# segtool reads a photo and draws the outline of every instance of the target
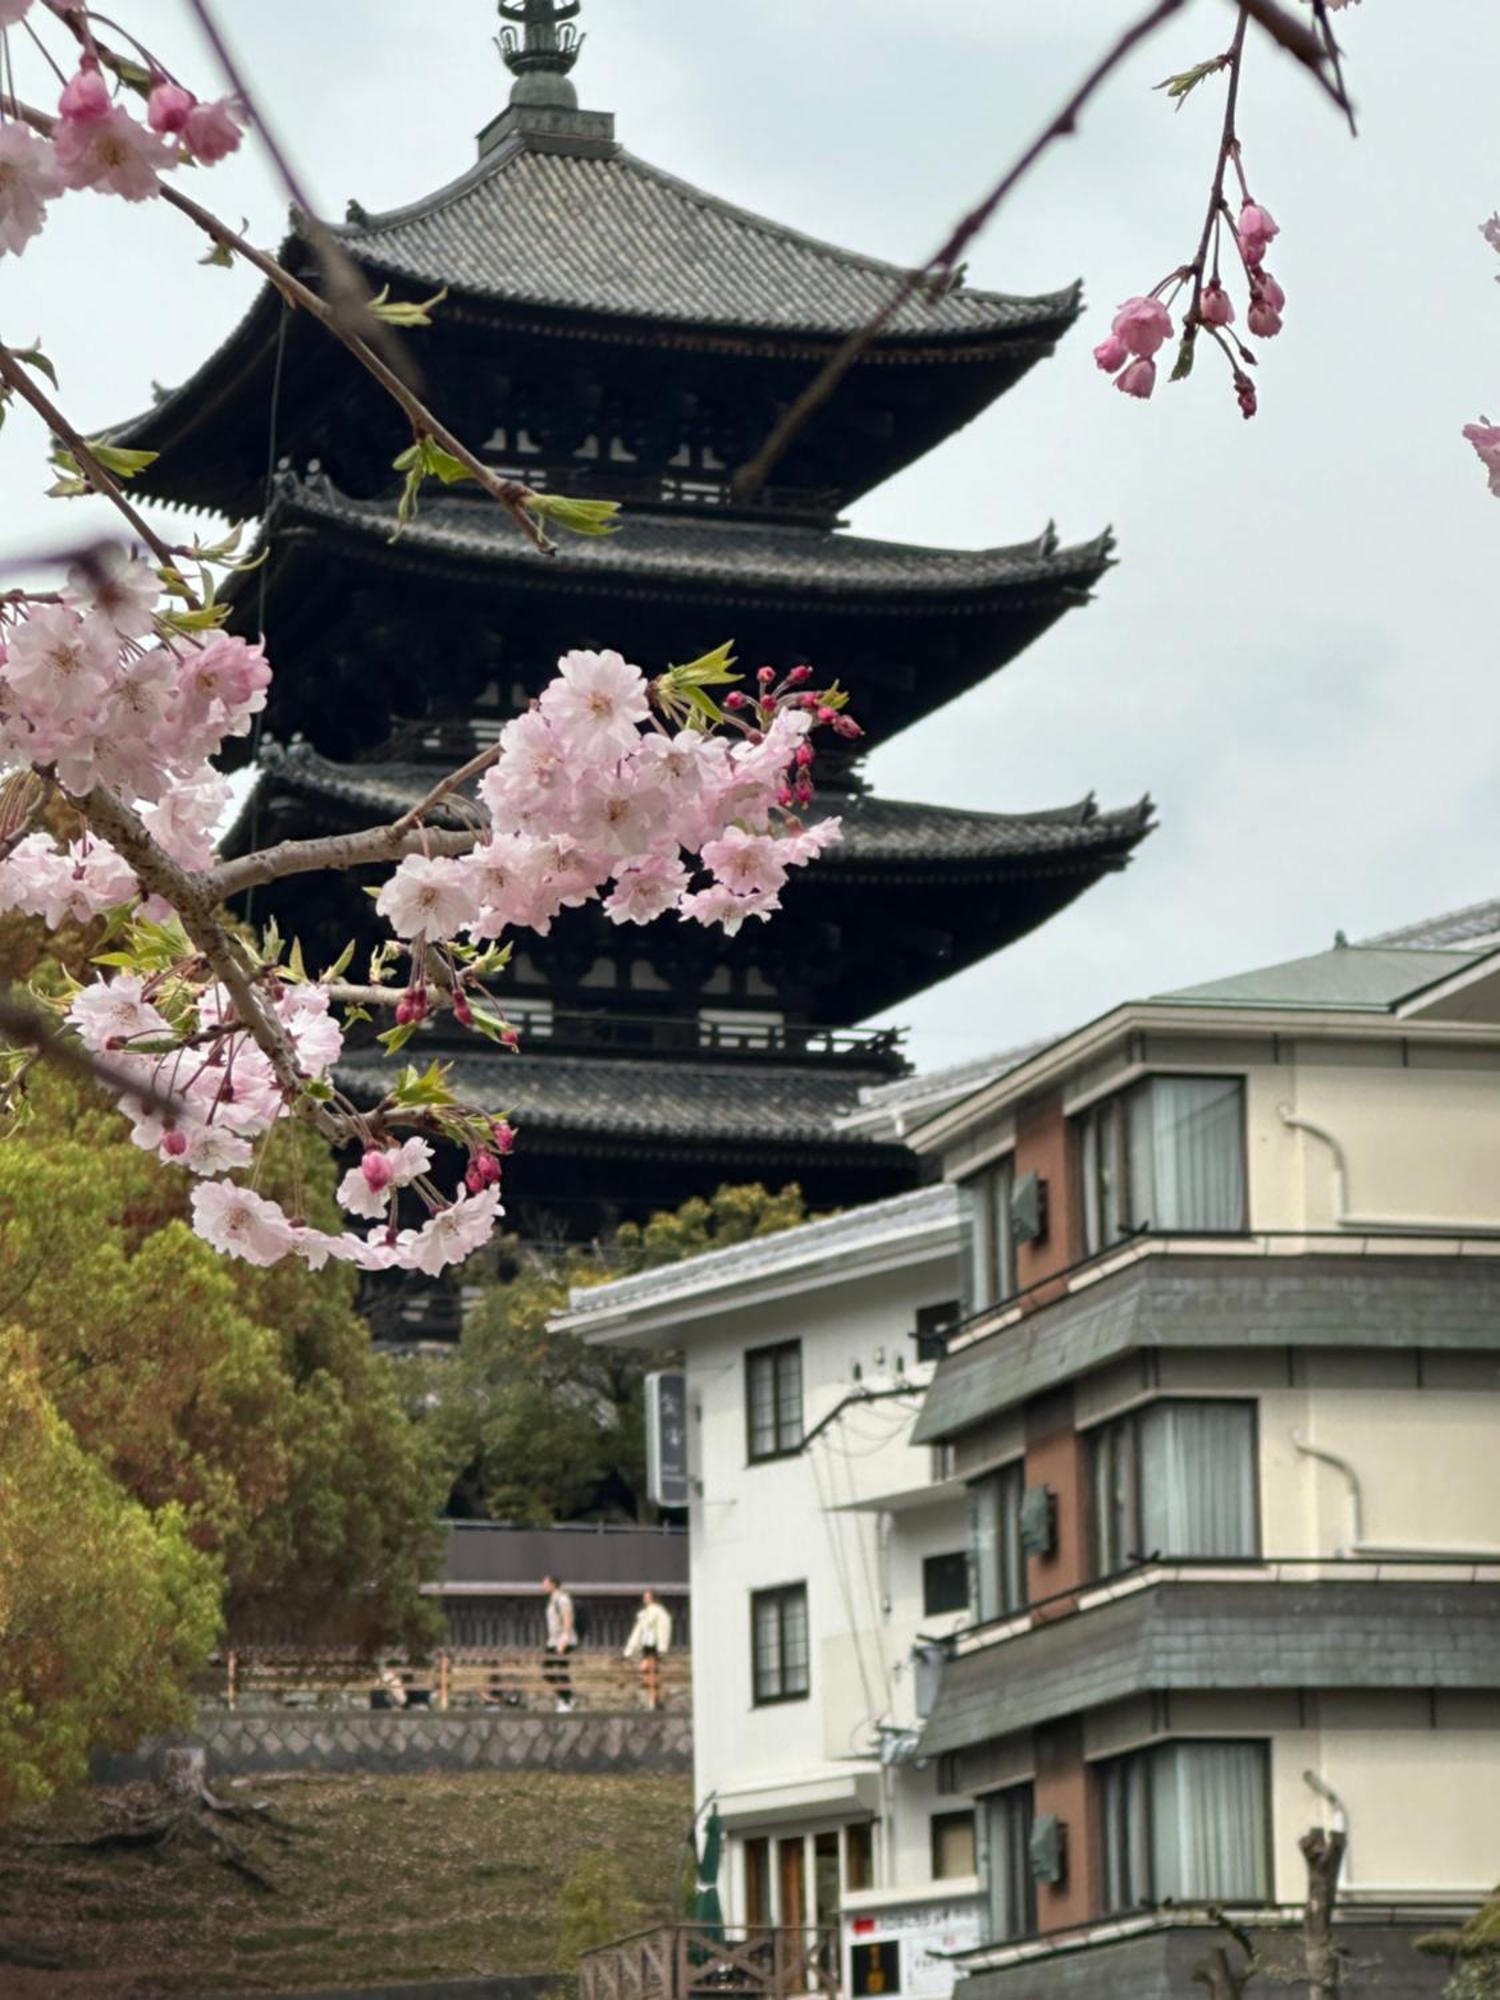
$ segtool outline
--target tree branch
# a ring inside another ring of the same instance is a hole
[[[166,1117],[178,1114],[183,1107],[177,1098],[126,1074],[105,1057],[97,1056],[63,1034],[46,1014],[0,990],[0,1032],[10,1044],[32,1048],[38,1056],[85,1081],[103,1085],[116,1094],[126,1094]],[[0,1091],[0,1109],[9,1093],[9,1087]]]
[[[471,851],[479,839],[478,829],[418,830],[399,821],[354,833],[282,842],[207,870],[201,878],[214,902],[224,901],[246,890],[293,875],[327,869],[338,871],[396,861],[416,852],[451,857]]]

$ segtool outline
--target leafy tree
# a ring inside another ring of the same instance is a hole
[[[371,1352],[367,1330],[353,1308],[353,1277],[339,1266],[315,1273],[296,1263],[260,1270],[218,1258],[184,1221],[186,1187],[130,1141],[126,1127],[90,1095],[50,1075],[31,1081],[32,1117],[0,1145],[0,1350],[32,1370],[81,1447],[133,1498],[152,1510],[175,1508],[193,1545],[222,1559],[225,1616],[231,1637],[267,1633],[354,1638],[370,1646],[428,1635],[432,1616],[416,1590],[434,1554],[432,1526],[445,1483],[431,1436],[404,1413],[391,1366]],[[289,1133],[261,1178],[312,1217],[331,1209],[332,1166],[319,1142]]]
[[[775,1194],[755,1184],[721,1187],[710,1199],[694,1198],[675,1211],[654,1214],[644,1225],[626,1224],[605,1244],[582,1249],[524,1250],[510,1242],[503,1276],[485,1287],[464,1325],[458,1356],[422,1380],[421,1393],[435,1400],[433,1423],[446,1459],[461,1468],[453,1503],[462,1512],[531,1524],[584,1516],[639,1515],[644,1498],[643,1360],[637,1353],[589,1346],[574,1334],[548,1334],[548,1321],[566,1306],[569,1291],[772,1233],[808,1219],[800,1188],[791,1184]]]
[[[35,1368],[22,1358],[0,1354],[0,1815],[84,1777],[91,1746],[130,1747],[143,1736],[184,1721],[190,1680],[212,1643],[220,1618],[220,1563],[193,1546],[183,1508],[173,1503],[153,1511],[127,1495],[52,1406]]]

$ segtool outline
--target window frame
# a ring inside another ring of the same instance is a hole
[[[811,1639],[807,1583],[803,1581],[754,1589],[749,1594],[751,1690],[751,1706],[758,1709],[811,1698]],[[763,1693],[758,1644],[759,1628],[758,1614],[763,1603],[777,1606],[778,1646],[778,1687],[776,1692]],[[785,1606],[800,1601],[801,1606],[805,1655],[803,1663],[804,1684],[800,1688],[786,1689],[786,1631]]]
[[[1275,1809],[1270,1738],[1255,1736],[1221,1737],[1171,1737],[1096,1761],[1090,1766],[1089,1781],[1095,1826],[1094,1859],[1098,1888],[1095,1915],[1101,1919],[1127,1915],[1144,1906],[1157,1906],[1161,1898],[1160,1885],[1155,1881],[1156,1799],[1151,1767],[1167,1752],[1199,1746],[1251,1747],[1259,1753],[1262,1770],[1261,1864],[1266,1893],[1258,1899],[1223,1890],[1209,1892],[1204,1897],[1178,1898],[1181,1908],[1199,1907],[1203,1902],[1221,1902],[1234,1907],[1268,1907],[1275,1902]],[[1121,1908],[1112,1906],[1105,1894],[1109,1875],[1108,1825],[1101,1795],[1106,1773],[1123,1772],[1127,1766],[1145,1773],[1143,1825],[1146,1853],[1134,1859],[1132,1870],[1145,1887],[1141,1902]]]
[[[761,1464],[796,1455],[801,1450],[805,1434],[805,1385],[802,1364],[802,1342],[798,1337],[746,1349],[744,1355],[744,1380],[747,1464]],[[768,1449],[757,1449],[754,1379],[757,1366],[770,1366],[773,1445]],[[794,1355],[797,1372],[797,1410],[795,1439],[786,1442],[782,1416],[782,1366]]]
[[[964,1320],[995,1309],[1016,1295],[1019,1281],[1011,1209],[1015,1180],[1015,1157],[1013,1149],[957,1183],[963,1205],[959,1311]],[[983,1265],[983,1284],[977,1288],[974,1281],[976,1265]]]
[[[1161,1069],[1138,1077],[1119,1089],[1100,1096],[1074,1115],[1072,1154],[1082,1253],[1085,1258],[1100,1255],[1138,1236],[1217,1236],[1250,1234],[1250,1172],[1247,1075],[1242,1071],[1204,1071]],[[1159,1082],[1220,1082],[1238,1087],[1241,1208],[1239,1220],[1231,1226],[1202,1229],[1136,1220],[1130,1178],[1128,1126],[1130,1103]],[[1120,1188],[1112,1204],[1100,1177],[1100,1157],[1104,1141],[1103,1122],[1107,1117],[1111,1127],[1111,1146],[1117,1160]],[[1118,1209],[1119,1234],[1108,1236],[1104,1220],[1107,1205]]]
[[[1000,1945],[1037,1935],[1039,1927],[1037,1883],[1030,1864],[1030,1841],[1036,1818],[1035,1783],[1031,1778],[979,1795],[976,1800],[976,1836],[981,1888],[982,1923],[987,1944]],[[995,1936],[995,1855],[991,1815],[1000,1806],[1014,1812],[1020,1823],[1020,1842],[1017,1854],[1012,1856],[1021,1890],[1021,1925],[1003,1937]]]
[[[1029,1562],[1020,1541],[1019,1509],[1025,1490],[1025,1460],[1018,1458],[991,1469],[968,1484],[970,1515],[970,1609],[972,1626],[986,1625],[1022,1615],[1029,1607]],[[1014,1501],[1015,1517],[1012,1527],[1018,1561],[1015,1580],[1017,1593],[1015,1603],[999,1603],[995,1609],[986,1612],[983,1572],[975,1528],[979,1490],[991,1484],[1001,1489],[996,1544],[999,1559],[998,1596],[1005,1593],[1007,1496]]]
[[[929,1815],[929,1879],[934,1882],[954,1882],[978,1877],[980,1871],[978,1811],[973,1807],[939,1811]],[[969,1850],[973,1860],[973,1867],[966,1871],[946,1872],[939,1869],[938,1863],[942,1841],[945,1833],[958,1827],[960,1822],[966,1823],[969,1836]]]
[[[1120,1561],[1112,1566],[1105,1562],[1096,1465],[1100,1448],[1127,1430],[1131,1438],[1131,1504],[1137,1542],[1141,1539],[1144,1515],[1143,1460],[1140,1438],[1141,1424],[1150,1412],[1166,1408],[1234,1408],[1249,1411],[1249,1464],[1252,1505],[1252,1550],[1240,1555],[1197,1554],[1186,1550],[1159,1551],[1156,1559],[1163,1561],[1250,1563],[1265,1560],[1261,1479],[1259,1398],[1252,1396],[1160,1396],[1147,1399],[1083,1432],[1085,1448],[1086,1533],[1085,1542],[1090,1581],[1140,1567],[1146,1553],[1138,1548],[1133,1562],[1128,1551],[1120,1551]]]
[[[924,1619],[966,1613],[973,1609],[974,1564],[970,1548],[966,1545],[957,1549],[934,1552],[922,1558],[922,1599]],[[960,1601],[946,1604],[935,1603],[934,1599],[939,1593],[932,1588],[933,1582],[939,1575],[962,1580],[962,1597]]]

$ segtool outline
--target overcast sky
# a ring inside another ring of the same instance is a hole
[[[1053,806],[1093,791],[1108,806],[1152,793],[1162,822],[1125,876],[1107,881],[1040,933],[904,1010],[924,1067],[1077,1023],[1120,999],[1286,957],[1499,893],[1495,567],[1500,515],[1458,429],[1485,408],[1500,419],[1500,266],[1475,227],[1500,200],[1492,103],[1500,30],[1496,0],[1369,0],[1341,16],[1363,131],[1356,142],[1290,62],[1258,47],[1246,67],[1240,120],[1251,184],[1283,224],[1272,262],[1288,296],[1286,333],[1263,349],[1261,416],[1246,425],[1207,355],[1192,380],[1140,405],[1113,392],[1089,359],[1115,304],[1192,254],[1222,105],[1212,82],[1177,115],[1149,85],[1223,45],[1231,15],[1223,0],[1200,0],[1110,84],[1076,139],[1052,153],[972,252],[970,282],[1027,292],[1083,279],[1091,310],[1058,352],[977,423],[854,510],[858,531],[941,546],[1015,542],[1054,518],[1066,540],[1114,526],[1120,560],[1096,595],[1001,675],[875,755],[871,773],[885,794],[1000,810]],[[841,0],[585,0],[586,49],[575,75],[584,105],[614,111],[626,146],[691,181],[806,230],[904,263],[925,257],[1135,8],[1120,0]],[[246,67],[326,213],[399,205],[460,172],[509,85],[493,48],[493,0],[222,0]],[[175,384],[229,331],[254,290],[243,274],[200,268],[180,217],[72,195],[25,258],[3,264],[4,336],[14,343],[39,332],[61,369],[66,407],[90,429],[144,406],[152,380]],[[22,416],[0,432],[0,548],[14,554],[56,537],[58,502],[41,504],[40,434]],[[205,179],[203,195],[266,243],[279,236],[286,199],[256,156]],[[131,0],[121,13],[167,49],[197,51],[182,0]],[[212,69],[195,52],[183,66],[207,91]],[[858,691],[858,661],[828,663]]]

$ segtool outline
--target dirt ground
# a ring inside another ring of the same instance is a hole
[[[584,1855],[602,1850],[619,1857],[649,1921],[668,1914],[692,1804],[687,1778],[662,1776],[585,1777],[539,1772],[395,1778],[291,1776],[223,1787],[236,1802],[265,1798],[294,1834],[284,1849],[253,1833],[246,1844],[276,1886],[268,1893],[194,1847],[161,1855],[67,1845],[115,1822],[132,1795],[94,1793],[0,1831],[0,1993],[8,2000],[116,2000],[565,1970],[555,1908],[558,1891]]]

